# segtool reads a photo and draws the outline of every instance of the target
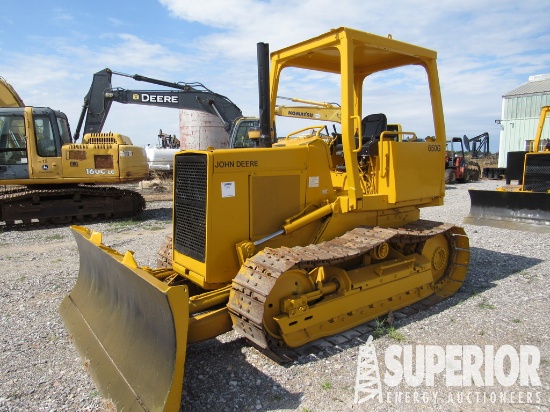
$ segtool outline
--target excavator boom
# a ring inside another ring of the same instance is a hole
[[[138,75],[129,75],[114,71],[107,68],[94,74],[93,80],[88,93],[85,98],[80,118],[75,134],[75,141],[79,138],[82,127],[84,134],[101,132],[113,102],[181,109],[194,110],[208,113],[220,118],[228,132],[235,120],[242,117],[242,112],[231,100],[224,96],[210,90],[200,83],[183,83],[169,82]],[[171,88],[171,90],[130,90],[112,86],[112,74],[132,78],[137,81],[142,81]]]
[[[25,106],[23,101],[15,90],[4,78],[0,76],[0,107],[23,107]]]

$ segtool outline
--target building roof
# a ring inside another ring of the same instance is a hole
[[[521,85],[503,95],[503,97],[507,97],[533,94],[550,93],[550,74],[546,74],[544,75],[540,75],[530,76],[528,82]]]

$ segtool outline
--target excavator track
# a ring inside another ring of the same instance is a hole
[[[145,199],[135,191],[110,187],[83,185],[76,185],[68,187],[55,187],[35,189],[31,187],[21,187],[0,191],[0,222],[4,224],[0,228],[11,230],[19,230],[65,225],[75,222],[95,221],[113,218],[117,219],[130,217],[139,214],[145,207]]]
[[[292,346],[300,346],[320,338],[339,333],[389,313],[416,303],[426,307],[432,306],[455,293],[461,286],[466,276],[470,253],[468,239],[463,229],[449,224],[421,220],[400,228],[359,227],[335,239],[320,244],[303,247],[266,249],[247,260],[233,281],[228,307],[233,322],[234,328],[269,356],[278,361],[292,358]],[[301,295],[314,295],[321,285],[311,288],[303,275],[300,281],[300,272],[307,273],[314,268],[332,266],[341,267],[362,257],[385,249],[385,245],[398,246],[411,252],[401,258],[405,263],[390,263],[384,270],[389,271],[393,268],[409,267],[411,274],[390,276],[401,276],[395,285],[418,272],[418,262],[411,263],[430,239],[439,239],[430,247],[429,266],[435,266],[439,275],[431,277],[431,282],[413,285],[409,290],[395,290],[389,297],[377,291],[368,295],[369,286],[375,291],[378,281],[367,284],[354,294],[364,296],[357,306],[351,307],[334,295],[344,295],[356,285],[345,285],[347,276],[337,276],[341,291],[336,288],[306,304]],[[306,313],[311,313],[303,328],[287,338],[277,327],[276,322],[283,323],[288,315],[289,324],[298,323]],[[295,290],[288,290],[282,300],[279,296],[271,297],[284,277],[297,285]],[[330,305],[329,317],[322,320],[314,319],[312,308],[322,304]],[[286,309],[269,309],[274,306],[283,306],[289,302],[293,304],[292,294],[299,303],[276,315],[274,322],[271,318],[273,314]],[[449,247],[440,247],[442,235]],[[379,301],[368,301],[374,296]],[[286,299],[286,303],[279,302]]]

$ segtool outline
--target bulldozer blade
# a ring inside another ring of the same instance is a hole
[[[77,281],[72,291],[64,299],[60,307],[60,314],[75,345],[83,358],[91,376],[103,397],[114,402],[118,410],[131,411],[176,411],[180,410],[184,374],[189,314],[189,293],[186,286],[169,286],[137,266],[131,251],[123,255],[101,243],[101,234],[81,227],[71,226],[80,253],[80,269]]]
[[[531,231],[542,233],[550,233],[550,193],[519,191],[501,191],[479,190],[471,189],[469,192],[471,203],[470,214],[464,219],[464,223],[483,226],[490,226],[510,229]]]

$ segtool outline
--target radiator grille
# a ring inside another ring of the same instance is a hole
[[[539,153],[535,154],[528,154],[526,157],[526,167],[524,183],[525,190],[537,192],[545,192],[550,190],[550,153]]]
[[[174,211],[174,247],[178,252],[205,263],[206,220],[207,190],[207,156],[198,154],[175,156],[175,188]]]

